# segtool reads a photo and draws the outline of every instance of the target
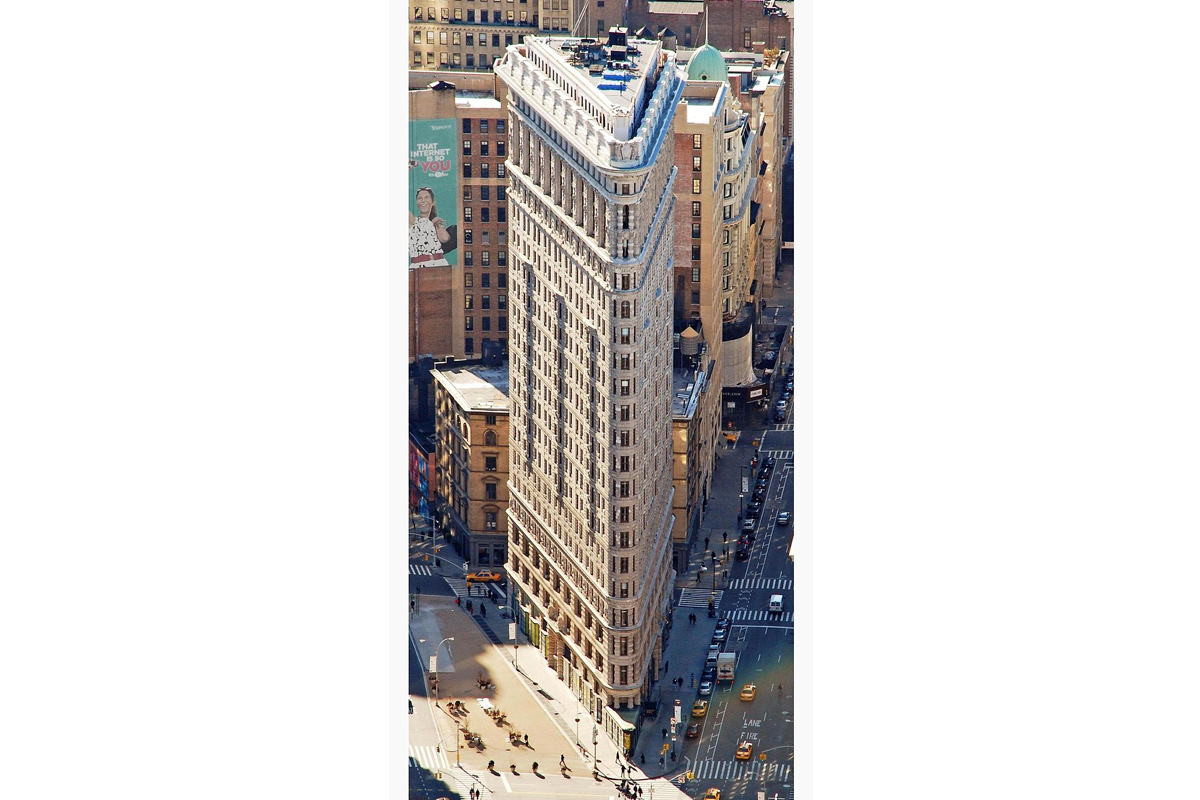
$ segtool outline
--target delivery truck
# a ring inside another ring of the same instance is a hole
[[[735,673],[736,657],[736,653],[719,653],[717,660],[717,672],[716,676],[718,684],[725,682],[733,683]]]

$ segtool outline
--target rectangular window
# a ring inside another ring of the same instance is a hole
[[[464,288],[473,288],[473,273],[464,273]]]
[[[486,162],[482,162],[480,165],[480,178],[489,178],[489,164]]]
[[[474,47],[474,33],[467,33],[465,39],[466,39],[465,43],[467,47]],[[474,22],[474,11],[468,11],[468,22]]]
[[[464,299],[465,309],[470,310],[474,308],[473,295],[467,294]]]
[[[473,337],[466,337],[464,341],[464,351],[467,353],[474,353],[474,341]]]
[[[464,244],[471,244],[473,241],[473,236],[472,229],[464,229]]]
[[[464,177],[468,178],[472,177],[472,165],[469,163],[464,163],[462,168]]]
[[[486,414],[485,417],[485,425],[494,426],[498,424],[498,415],[492,414]]]
[[[485,310],[490,310],[491,306],[491,299],[490,295],[484,294],[481,299],[481,308]]]
[[[726,291],[730,290],[731,286],[731,281],[730,276],[727,275],[723,277],[723,290]]]
[[[691,249],[691,254],[692,260],[699,260],[701,257],[701,249],[700,245],[694,244]]]
[[[434,31],[427,31],[426,36],[426,43],[430,45],[434,44],[435,39],[434,38]]]
[[[701,203],[698,201],[692,201],[692,217],[701,217]]]
[[[486,245],[490,244],[490,235],[489,231],[482,231],[482,244]]]
[[[731,240],[731,234],[729,229],[725,229],[723,232],[723,245],[729,245]]]
[[[732,213],[733,205],[725,205],[723,208],[723,219],[727,220],[732,219]]]
[[[414,12],[413,19],[416,20],[423,20],[423,8],[414,8],[413,11]]]
[[[489,131],[489,121],[486,119],[481,119],[479,122],[479,132],[482,134],[487,134]]]
[[[702,149],[702,134],[693,134],[693,149],[698,150]]]
[[[421,44],[421,31],[417,29],[414,33],[413,38],[414,44]]]
[[[490,187],[485,185],[480,187],[480,199],[484,201],[490,200]]]
[[[457,67],[461,65],[461,53],[452,53],[452,64]]]
[[[497,284],[498,288],[507,288],[507,274],[499,274],[498,277]],[[501,309],[505,306],[501,305]]]
[[[441,31],[439,34],[439,44],[444,46],[448,44],[448,31]],[[442,9],[442,13],[445,14],[447,13],[448,9]]]
[[[497,165],[497,177],[502,178],[506,177],[506,164],[502,162]]]
[[[732,182],[725,182],[723,189],[723,197],[728,198],[732,196]]]
[[[475,11],[472,9],[467,9],[467,22],[471,23],[475,22]],[[473,45],[473,34],[467,34],[467,42],[468,46]]]
[[[698,305],[700,302],[700,291],[692,291],[691,296],[691,305]]]
[[[485,499],[493,500],[497,499],[497,483],[489,483],[485,485]]]
[[[691,272],[691,281],[695,283],[701,282],[700,281],[701,268],[697,266],[693,266]]]
[[[693,156],[692,162],[693,172],[700,172],[702,169],[702,156]]]
[[[439,62],[442,67],[448,66],[449,60],[449,55],[445,52],[441,52],[439,55]]]
[[[495,121],[495,132],[499,134],[505,133],[505,120],[500,119]]]
[[[422,57],[420,52],[413,51],[413,57],[414,65],[421,65],[422,61]]]
[[[471,140],[467,139],[463,139],[463,155],[470,156],[472,152],[472,145]]]
[[[691,238],[699,239],[701,235],[701,227],[699,223],[693,223],[691,226]]]
[[[499,310],[505,310],[507,306],[507,294],[499,294],[497,300],[497,306]],[[500,278],[505,278],[501,274]]]
[[[722,264],[723,267],[728,267],[729,265],[730,255],[728,251],[724,251],[722,255],[723,255]]]
[[[499,266],[507,266],[507,250],[502,249],[497,252],[497,262]],[[501,236],[502,242],[504,234],[501,231]]]
[[[490,222],[490,209],[487,207],[483,207],[481,210],[481,221],[485,223]]]
[[[453,32],[452,41],[454,45],[461,45],[461,32]],[[462,10],[456,8],[454,12],[454,21],[459,22],[463,21]]]
[[[463,211],[463,218],[464,222],[473,222],[473,208],[470,206],[464,206]]]
[[[490,266],[490,250],[482,250],[481,253],[481,265],[485,267]]]
[[[469,250],[464,250],[464,266],[473,266],[474,262],[473,255],[473,251]]]
[[[701,194],[701,179],[693,179],[692,184],[692,194]]]
[[[507,317],[501,315],[498,319],[498,330],[503,331],[507,330]]]
[[[491,276],[490,273],[483,273],[481,276],[481,288],[490,288],[490,280]]]
[[[485,456],[485,471],[497,471],[497,456]]]
[[[491,317],[482,317],[482,330],[486,332],[491,330]]]
[[[500,201],[506,201],[506,187],[501,186],[497,188],[497,199]]]
[[[497,221],[502,223],[507,221],[507,211],[506,207],[501,207],[497,209]]]
[[[749,50],[752,46],[751,35],[751,28],[745,27],[743,31],[743,45],[744,49]]]
[[[466,66],[469,68],[474,68],[475,64],[475,58],[474,54],[466,54]]]
[[[496,143],[496,154],[502,157],[506,155],[506,142],[503,140],[498,140]]]
[[[465,326],[465,330],[470,331],[474,330],[473,321],[473,315],[464,317]]]

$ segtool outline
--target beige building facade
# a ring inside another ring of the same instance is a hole
[[[673,496],[672,385],[673,124],[684,81],[673,57],[655,42],[629,40],[621,30],[599,42],[533,37],[507,50],[496,72],[507,87],[510,124],[509,186],[511,468],[509,577],[522,627],[588,709],[633,708],[645,698],[661,667],[662,638],[674,575],[670,562]]]
[[[436,428],[436,478],[438,509],[443,530],[449,533],[454,550],[474,568],[502,569],[507,559],[507,521],[509,464],[508,399],[508,367],[479,366],[445,367],[431,372],[435,388]]]

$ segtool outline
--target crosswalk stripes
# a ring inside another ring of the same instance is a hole
[[[736,609],[732,613],[732,619],[734,622],[743,621],[760,621],[783,622],[791,622],[793,615],[791,612],[779,613],[771,613],[765,610],[758,610]]]
[[[730,582],[729,590],[742,590],[765,589],[786,591],[792,589],[793,585],[793,581],[788,579],[736,579]]]
[[[779,431],[794,431],[794,423],[787,423],[785,424],[777,424],[773,425],[772,430]]]
[[[436,747],[424,746],[409,746],[409,756],[411,764],[433,771],[450,769],[450,764],[445,752],[439,752]]]
[[[724,780],[735,781],[751,777],[762,778],[764,765],[756,761],[723,760],[725,761],[700,761],[693,770],[695,780]],[[765,765],[767,782],[786,782],[791,774],[792,766],[787,764],[769,763]]]
[[[463,597],[467,596],[467,581],[463,578],[456,578],[446,577],[445,580],[448,585],[457,597]]]
[[[424,576],[428,576],[432,575],[432,571],[428,566],[422,565],[410,564],[410,574]]]
[[[687,607],[707,609],[709,600],[712,599],[715,605],[719,607],[724,590],[718,590],[714,591],[709,589],[684,588],[679,604],[680,607]]]
[[[776,459],[776,467],[780,466],[778,462],[790,460],[794,457],[794,451],[790,449],[785,450],[764,450],[759,454],[761,458],[772,457]]]

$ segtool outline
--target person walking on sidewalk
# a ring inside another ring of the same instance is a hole
[[[560,755],[560,766],[565,767],[565,755]]]

